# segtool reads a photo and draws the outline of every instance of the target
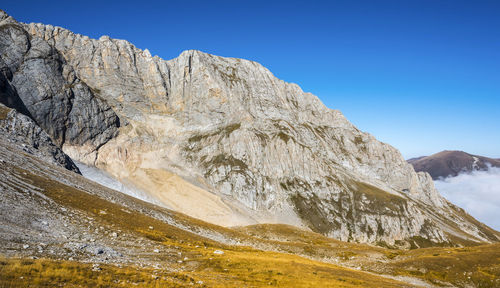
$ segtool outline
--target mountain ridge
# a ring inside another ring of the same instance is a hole
[[[493,288],[496,283],[489,275],[496,275],[496,259],[499,254],[499,243],[478,246],[473,242],[462,242],[463,248],[437,247],[424,249],[398,250],[356,243],[343,242],[292,226],[272,224],[227,228],[211,224],[137,199],[99,185],[55,163],[49,161],[35,149],[27,149],[20,143],[0,138],[0,185],[2,192],[0,215],[2,226],[0,232],[1,286],[57,286],[63,282],[71,285],[125,287],[136,284],[145,287],[169,286],[186,287],[269,286],[271,282],[278,286],[373,287],[435,287],[434,284],[472,285],[482,287],[486,284]],[[420,241],[421,248],[432,243]],[[434,266],[431,261],[439,261],[440,265]],[[43,273],[32,273],[43,269]],[[474,268],[480,263],[481,269]]]
[[[72,159],[103,169],[120,180],[130,182],[161,200],[166,206],[187,214],[201,217],[210,222],[229,226],[262,223],[281,223],[301,226],[344,241],[403,243],[410,245],[415,238],[422,237],[434,243],[452,242],[455,237],[482,242],[499,241],[485,226],[479,225],[439,195],[427,173],[416,173],[396,149],[357,129],[337,110],[328,109],[316,96],[302,91],[298,85],[287,83],[274,77],[270,71],[258,63],[242,59],[220,57],[193,50],[184,51],[176,58],[166,61],[141,50],[124,40],[117,40],[104,36],[96,40],[51,25],[18,23],[4,13],[0,25],[4,45],[0,47],[5,54],[2,66],[8,73],[2,75],[2,99],[13,99],[24,104],[33,118]],[[51,86],[37,75],[50,75]]]

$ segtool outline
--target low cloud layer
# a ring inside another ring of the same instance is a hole
[[[470,214],[480,221],[497,230],[500,231],[500,168],[490,167],[489,171],[475,171],[471,173],[464,173],[454,177],[450,177],[440,180],[435,180],[435,186],[443,196],[453,203],[464,209]]]

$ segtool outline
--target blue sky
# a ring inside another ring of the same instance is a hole
[[[196,49],[217,55],[250,59],[261,63],[283,80],[297,83],[306,91],[314,93],[330,108],[340,110],[359,128],[400,149],[406,158],[435,153],[442,150],[462,150],[471,153],[500,158],[500,1],[461,1],[457,0],[409,1],[162,1],[155,2],[135,1],[16,1],[3,2],[0,7],[19,21],[52,24],[95,38],[105,35],[128,40],[141,49],[148,48],[152,54],[167,59],[174,58],[185,49]]]

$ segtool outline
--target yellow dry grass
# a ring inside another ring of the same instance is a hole
[[[394,261],[388,265],[393,274],[402,275],[406,275],[420,278],[435,284],[439,284],[445,282],[461,287],[473,285],[473,287],[500,287],[500,243],[493,243],[495,244],[481,245],[472,247],[454,248],[435,248],[417,249],[404,252],[398,261]]]
[[[5,120],[7,118],[7,114],[11,111],[11,109],[6,107],[1,104],[0,105],[0,120]]]
[[[68,261],[44,259],[29,260],[25,259],[8,259],[4,258],[0,260],[0,287],[56,287],[60,286],[69,287],[128,287],[132,286],[143,287],[187,287],[195,283],[194,279],[182,273],[169,272],[147,268],[127,267],[121,268],[109,265],[99,265],[100,271],[93,271],[93,265],[91,264]]]
[[[88,214],[102,224],[134,233],[139,237],[145,237],[167,247],[179,249],[186,258],[182,264],[172,263],[171,259],[165,258],[164,270],[154,270],[150,268],[103,266],[101,271],[91,271],[89,264],[59,260],[39,259],[35,260],[17,259],[3,259],[0,273],[3,286],[15,285],[26,286],[57,286],[62,283],[69,286],[120,287],[137,283],[142,287],[167,287],[187,285],[204,285],[208,287],[259,287],[271,285],[281,287],[404,287],[404,283],[366,273],[289,254],[257,250],[249,247],[225,245],[183,230],[143,214],[125,209],[119,205],[58,182],[54,182],[23,170],[18,174],[44,190],[44,194],[63,206],[73,208]],[[241,233],[233,231],[239,237],[246,237]],[[171,268],[183,272],[170,273]],[[221,227],[219,231],[231,231]],[[213,253],[219,249],[223,254]],[[201,221],[194,225],[204,225]],[[207,223],[206,227],[215,227]]]
[[[109,265],[99,265],[100,271],[93,271],[91,264],[60,260],[40,259],[33,260],[19,259],[0,259],[0,287],[54,287],[58,286],[75,287],[128,287],[135,285],[142,287],[185,287],[189,286],[202,287],[262,287],[267,286],[282,287],[405,287],[402,283],[364,273],[320,263],[294,256],[258,251],[226,251],[224,255],[219,255],[196,260],[200,262],[195,271],[171,272],[165,269],[141,268],[130,266],[120,267]]]
[[[141,287],[181,287],[190,285],[212,287],[258,287],[267,286],[290,287],[406,287],[402,282],[314,260],[336,257],[343,261],[360,261],[364,269],[380,273],[415,277],[438,284],[446,282],[459,286],[474,285],[478,287],[500,287],[500,244],[493,244],[462,248],[429,248],[404,251],[338,241],[321,235],[285,225],[257,225],[230,229],[211,224],[177,213],[169,213],[176,221],[194,229],[198,227],[215,231],[232,239],[240,239],[266,249],[287,252],[283,253],[257,250],[249,247],[226,245],[178,228],[161,221],[64,184],[18,169],[19,174],[27,181],[43,189],[45,195],[65,207],[76,209],[94,218],[101,225],[133,233],[139,237],[145,237],[167,247],[175,247],[186,258],[181,265],[166,255],[157,255],[163,267],[159,269],[102,265],[102,271],[92,271],[90,264],[50,259],[27,260],[23,259],[1,259],[0,287],[57,286],[61,283],[70,287],[128,287],[135,283]],[[218,249],[224,254],[215,254]]]

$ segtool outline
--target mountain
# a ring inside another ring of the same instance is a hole
[[[0,287],[49,287],[67,285],[78,287],[259,287],[263,286],[302,287],[428,287],[440,286],[496,287],[500,278],[497,260],[500,256],[500,233],[481,223],[439,195],[428,173],[414,171],[397,150],[358,130],[337,111],[326,108],[318,98],[274,77],[268,70],[255,62],[215,56],[192,50],[183,52],[178,58],[165,61],[124,41],[102,37],[98,41],[51,25],[19,23],[0,9],[0,150]],[[116,191],[84,178],[81,174],[101,177],[134,189]]]
[[[471,154],[461,151],[443,151],[429,156],[425,156],[407,160],[414,167],[415,171],[421,171],[429,173],[434,180],[451,176],[456,176],[460,173],[465,172],[471,172],[477,170],[487,170],[489,166],[494,167],[500,167],[500,160]]]
[[[433,287],[431,282],[443,285],[494,287],[498,278],[497,260],[500,255],[500,243],[460,248],[444,248],[397,250],[335,240],[316,233],[285,225],[254,225],[230,229],[207,223],[126,195],[99,185],[81,176],[68,161],[57,156],[63,154],[29,118],[0,104],[0,127],[4,133],[8,127],[17,127],[15,134],[0,138],[0,228],[0,287],[52,287],[59,286],[90,287],[246,287],[280,286],[286,287]],[[32,141],[33,131],[40,131],[41,141]]]
[[[253,224],[270,223],[288,224],[307,229],[339,240],[405,247],[496,242],[499,233],[477,221],[438,194],[428,173],[415,172],[396,149],[357,129],[339,111],[327,109],[316,96],[304,92],[296,85],[280,80],[258,63],[241,59],[220,57],[193,50],[185,51],[177,58],[167,61],[135,47],[127,41],[114,39],[104,36],[97,40],[49,25],[19,23],[2,11],[0,15],[0,97],[2,103],[27,117],[47,134],[63,160],[52,161],[78,172],[71,164],[76,161],[98,168],[146,193],[164,207],[211,223],[228,227]]]

